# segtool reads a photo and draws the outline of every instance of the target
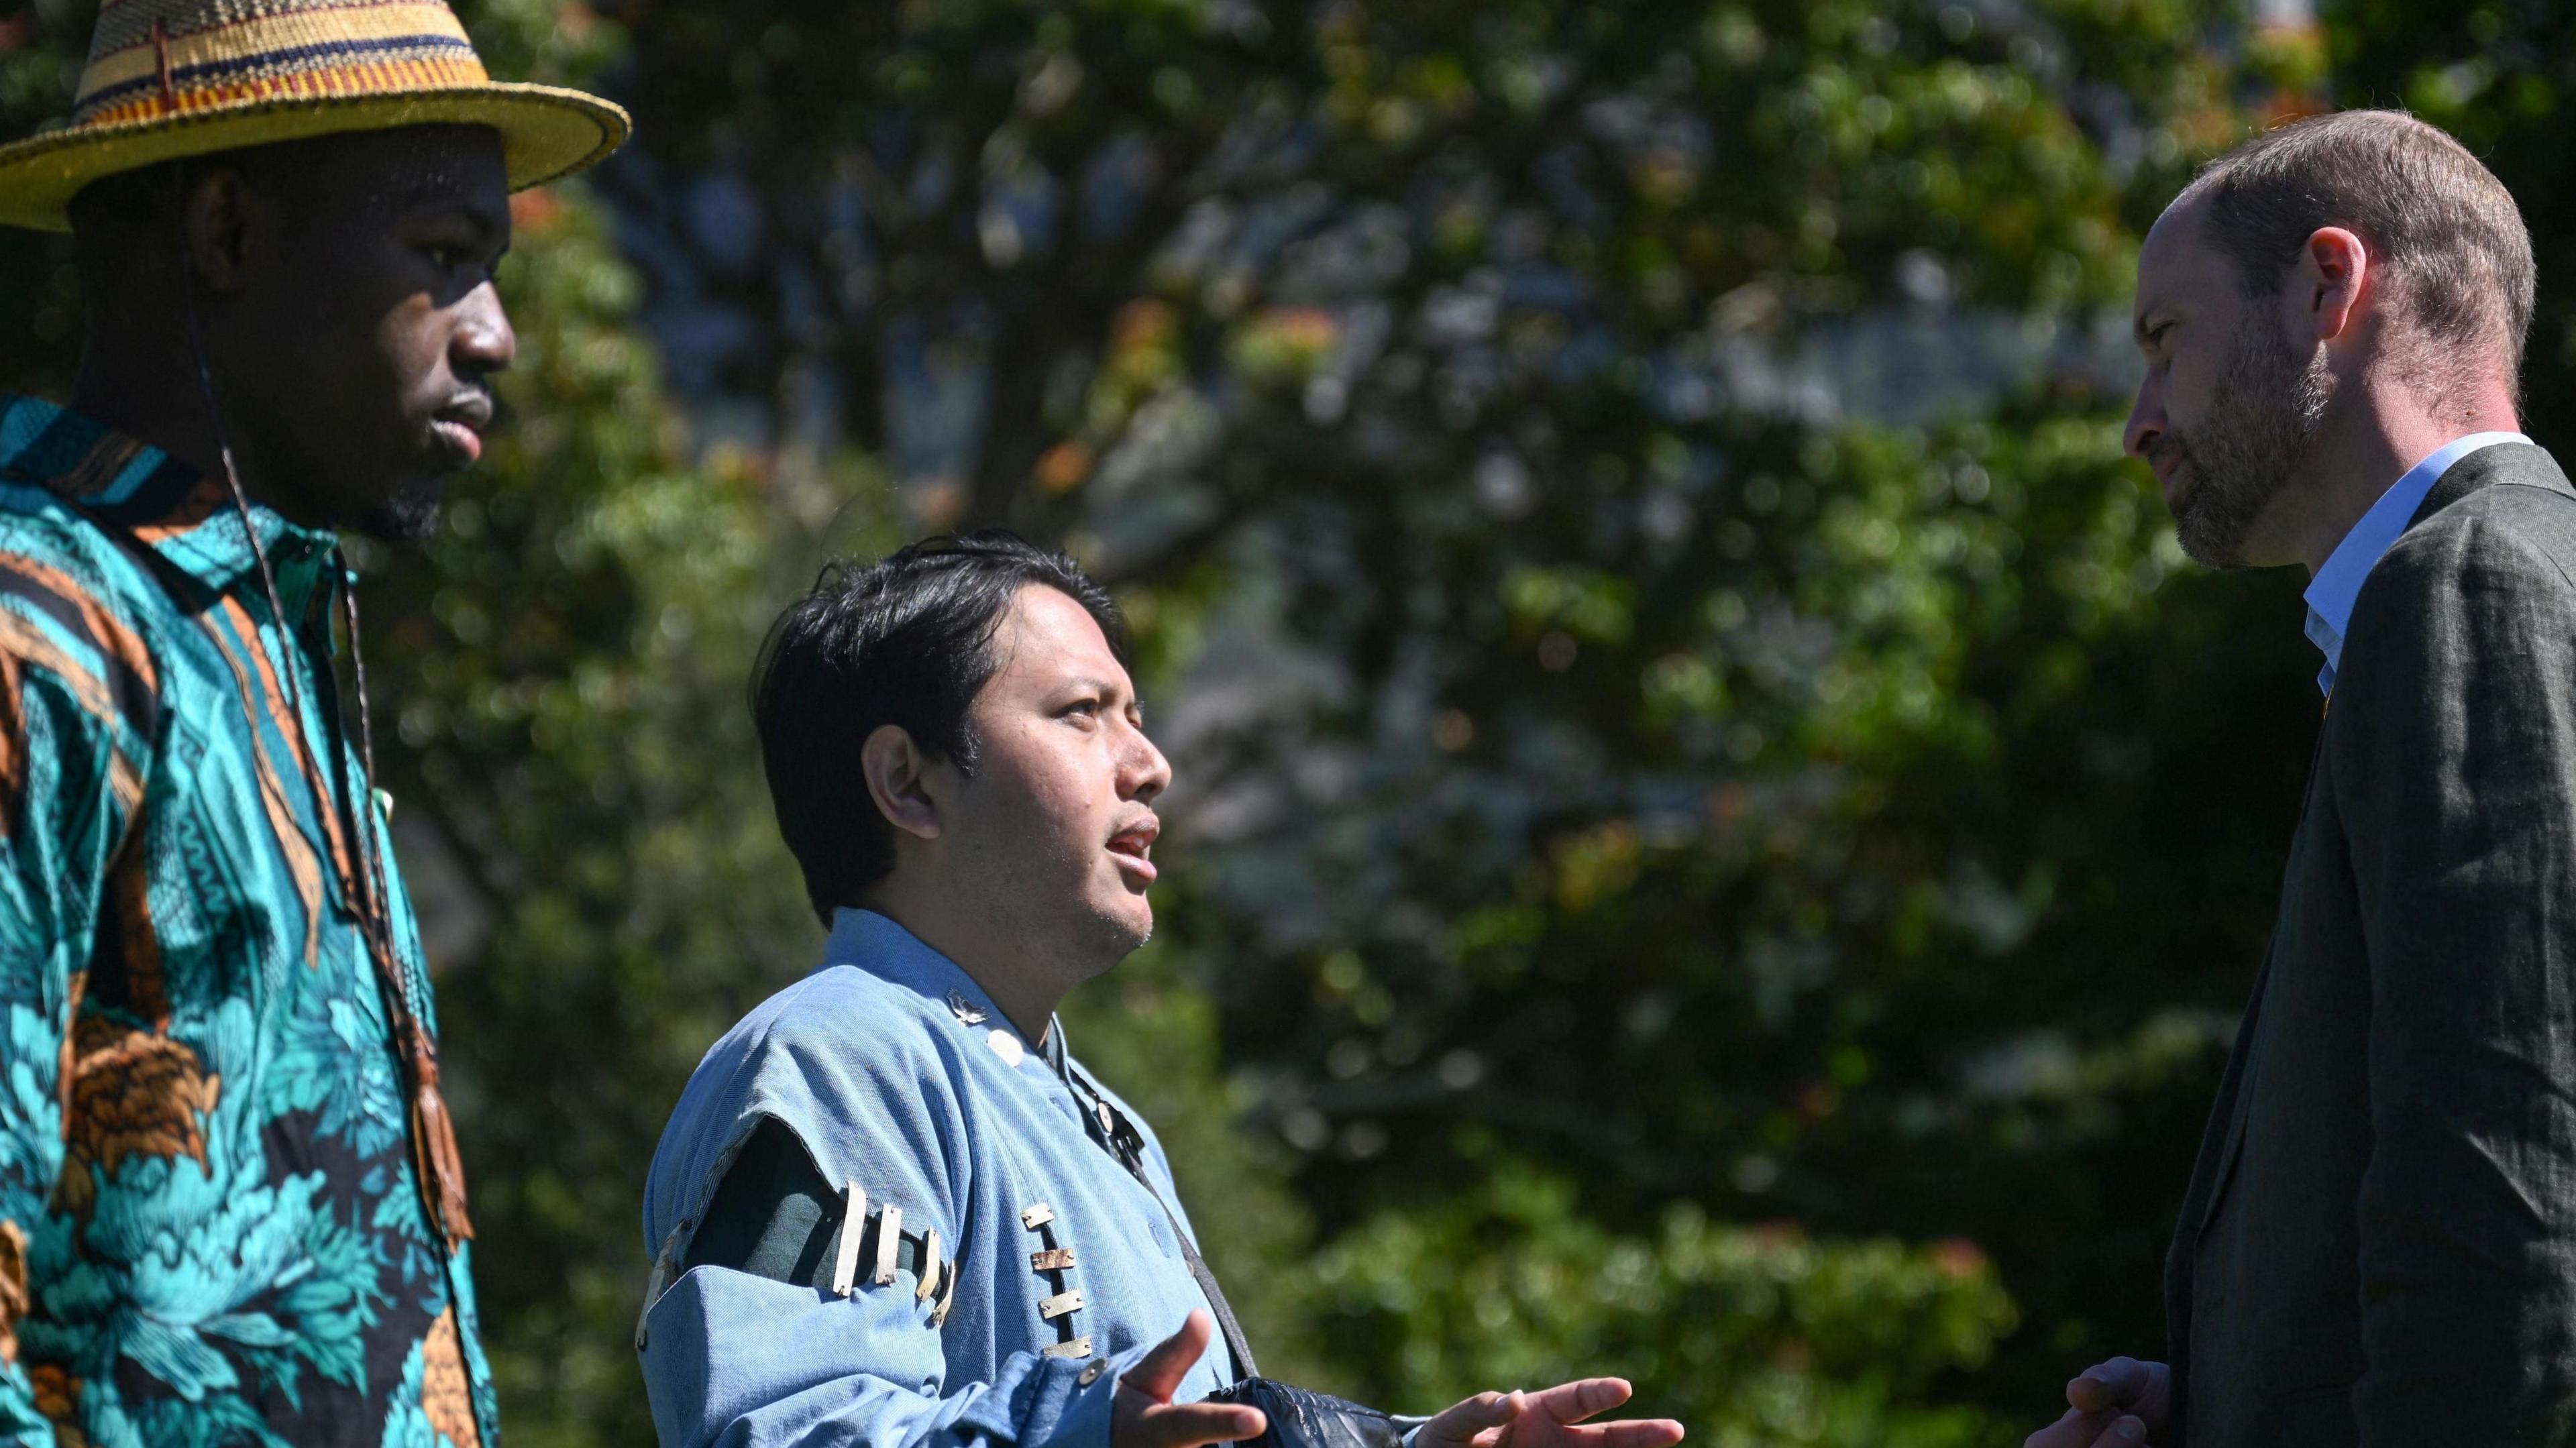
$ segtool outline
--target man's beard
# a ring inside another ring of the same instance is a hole
[[[366,508],[355,521],[355,531],[380,542],[400,544],[421,542],[437,534],[442,515],[442,487],[434,482],[416,488],[403,488]]]
[[[2179,453],[2191,487],[2174,505],[2177,538],[2186,555],[2212,569],[2243,566],[2246,541],[2260,515],[2290,483],[2320,428],[2337,385],[2322,346],[2303,361],[2273,319],[2258,306],[2237,329],[2215,390],[2216,404],[2192,436],[2169,430],[2157,448]]]

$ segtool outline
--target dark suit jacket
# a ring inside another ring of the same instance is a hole
[[[2576,1443],[2576,582],[2576,490],[2542,449],[2509,443],[2471,454],[2448,471],[2359,593],[2313,765],[2271,946],[2228,1065],[2167,1264],[2167,1300],[2180,1438],[2192,1448],[2355,1443],[2405,1448]]]

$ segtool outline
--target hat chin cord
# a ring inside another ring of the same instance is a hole
[[[452,1119],[440,1091],[436,1048],[421,1022],[395,946],[377,820],[374,750],[358,606],[337,546],[332,553],[354,676],[364,797],[347,801],[345,755],[334,750],[341,789],[327,789],[308,730],[299,673],[290,657],[279,661],[295,723],[293,746],[317,808],[345,808],[359,841],[359,879],[341,882],[354,903],[410,1084],[409,1122],[415,1169],[426,1210],[453,1252],[474,1233],[467,1214],[464,1174]],[[196,167],[174,167],[177,255],[192,359],[224,479],[281,640],[292,645],[300,633],[290,624],[227,437],[200,324],[186,202]],[[256,749],[259,723],[245,692],[244,705]],[[254,629],[251,646],[266,648]]]

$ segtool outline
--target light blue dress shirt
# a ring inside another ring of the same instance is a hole
[[[956,1448],[972,1440],[1024,1448],[1107,1448],[1116,1378],[1206,1301],[1180,1250],[1172,1215],[1181,1212],[1162,1147],[1134,1112],[1152,1193],[1090,1137],[1050,1053],[1025,1043],[970,975],[884,916],[847,908],[837,913],[823,966],[754,1010],[708,1051],[669,1122],[649,1174],[644,1230],[655,1264],[637,1340],[653,1416],[664,1448],[770,1448],[823,1443],[871,1448]],[[776,1117],[804,1143],[827,1182],[857,1184],[874,1210],[899,1207],[903,1236],[937,1231],[946,1280],[925,1297],[912,1270],[878,1286],[865,1263],[850,1296],[704,1264],[672,1278],[727,1166],[763,1117]],[[1195,1401],[1233,1380],[1221,1340],[1188,1374],[1176,1398]],[[1075,1255],[1071,1268],[1042,1274],[1031,1256],[1060,1248]]]
[[[2493,431],[2465,435],[2436,450],[2402,475],[2354,525],[2314,577],[2304,596],[2309,608],[2304,633],[2326,656],[2317,681],[2321,691],[2330,697],[2352,611],[2367,575],[2405,530],[2435,484],[2455,464],[2477,450],[2503,443],[2530,443],[2530,439],[2520,433]]]

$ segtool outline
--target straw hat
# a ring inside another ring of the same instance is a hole
[[[580,92],[547,86],[492,82],[453,12],[439,0],[104,0],[70,124],[0,149],[0,224],[67,231],[66,207],[78,190],[103,177],[173,159],[334,133],[437,123],[485,124],[500,131],[511,189],[535,186],[595,164],[625,142],[632,124],[622,107]]]

